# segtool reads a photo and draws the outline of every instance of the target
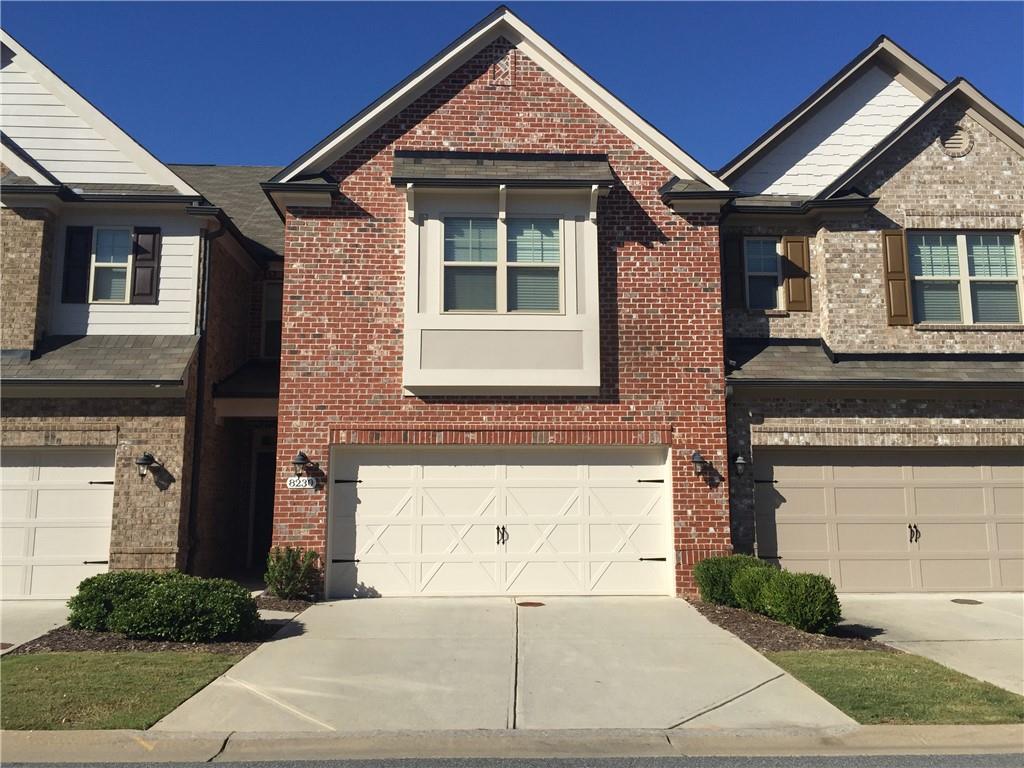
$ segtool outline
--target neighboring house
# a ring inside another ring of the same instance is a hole
[[[0,329],[2,356],[2,451],[3,537],[3,596],[67,597],[83,577],[108,568],[177,568],[222,573],[247,559],[238,534],[250,525],[249,476],[242,477],[257,453],[246,442],[275,409],[221,410],[211,387],[262,354],[259,348],[261,289],[280,260],[280,227],[256,183],[275,169],[226,169],[223,176],[192,166],[172,169],[159,161],[5,33],[1,33],[0,89],[2,267]],[[137,461],[156,461],[140,479]]]
[[[962,78],[947,83],[885,37],[881,38],[719,172],[740,196],[722,219],[731,458],[753,468],[732,480],[731,503],[734,545],[794,569],[826,572],[843,591],[1020,590],[1024,585],[1024,344],[1021,228],[1024,224],[1024,127]]]

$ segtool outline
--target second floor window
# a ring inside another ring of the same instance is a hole
[[[751,238],[744,239],[744,263],[746,275],[747,308],[757,310],[769,310],[781,308],[779,239],[775,238]]]
[[[96,302],[125,303],[129,296],[130,263],[132,251],[132,241],[130,229],[125,228],[96,228],[90,277],[91,293],[91,301]]]
[[[1021,277],[1014,233],[915,232],[907,235],[910,274],[913,280],[913,302],[916,322],[966,324],[1021,323],[1020,301]]]
[[[497,219],[477,217],[449,217],[444,219],[443,305],[446,312],[559,312],[561,308],[561,273],[562,255],[560,231],[560,220],[551,218],[511,218],[500,228]],[[499,228],[505,231],[503,240],[499,240]]]

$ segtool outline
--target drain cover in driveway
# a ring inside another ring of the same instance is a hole
[[[971,599],[957,598],[950,601],[956,604],[967,605],[979,605],[983,604],[982,601]]]
[[[524,601],[522,602],[517,602],[517,606],[522,607],[541,607],[545,605],[545,604],[541,602]]]

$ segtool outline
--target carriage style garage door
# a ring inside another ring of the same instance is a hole
[[[660,449],[482,448],[357,449],[336,447],[331,459],[329,552],[331,556],[328,590],[333,597],[357,595],[673,595],[672,544],[666,451]]]
[[[1020,451],[964,450],[828,450],[764,449],[755,451],[755,469],[758,551],[762,557],[779,557],[783,566],[791,570],[822,572],[830,576],[841,591],[864,592],[1020,590],[1024,585],[1024,462]]]
[[[114,458],[113,449],[51,448],[24,449],[10,448],[2,451],[0,474],[0,563],[3,597],[68,598],[81,580],[108,569],[113,496]]]

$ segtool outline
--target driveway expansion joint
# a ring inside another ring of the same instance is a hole
[[[685,724],[693,721],[740,699],[769,684],[786,676],[785,671],[780,673],[761,682],[737,694],[705,708],[692,715],[687,717],[673,725],[668,726],[668,730],[677,729]]]

